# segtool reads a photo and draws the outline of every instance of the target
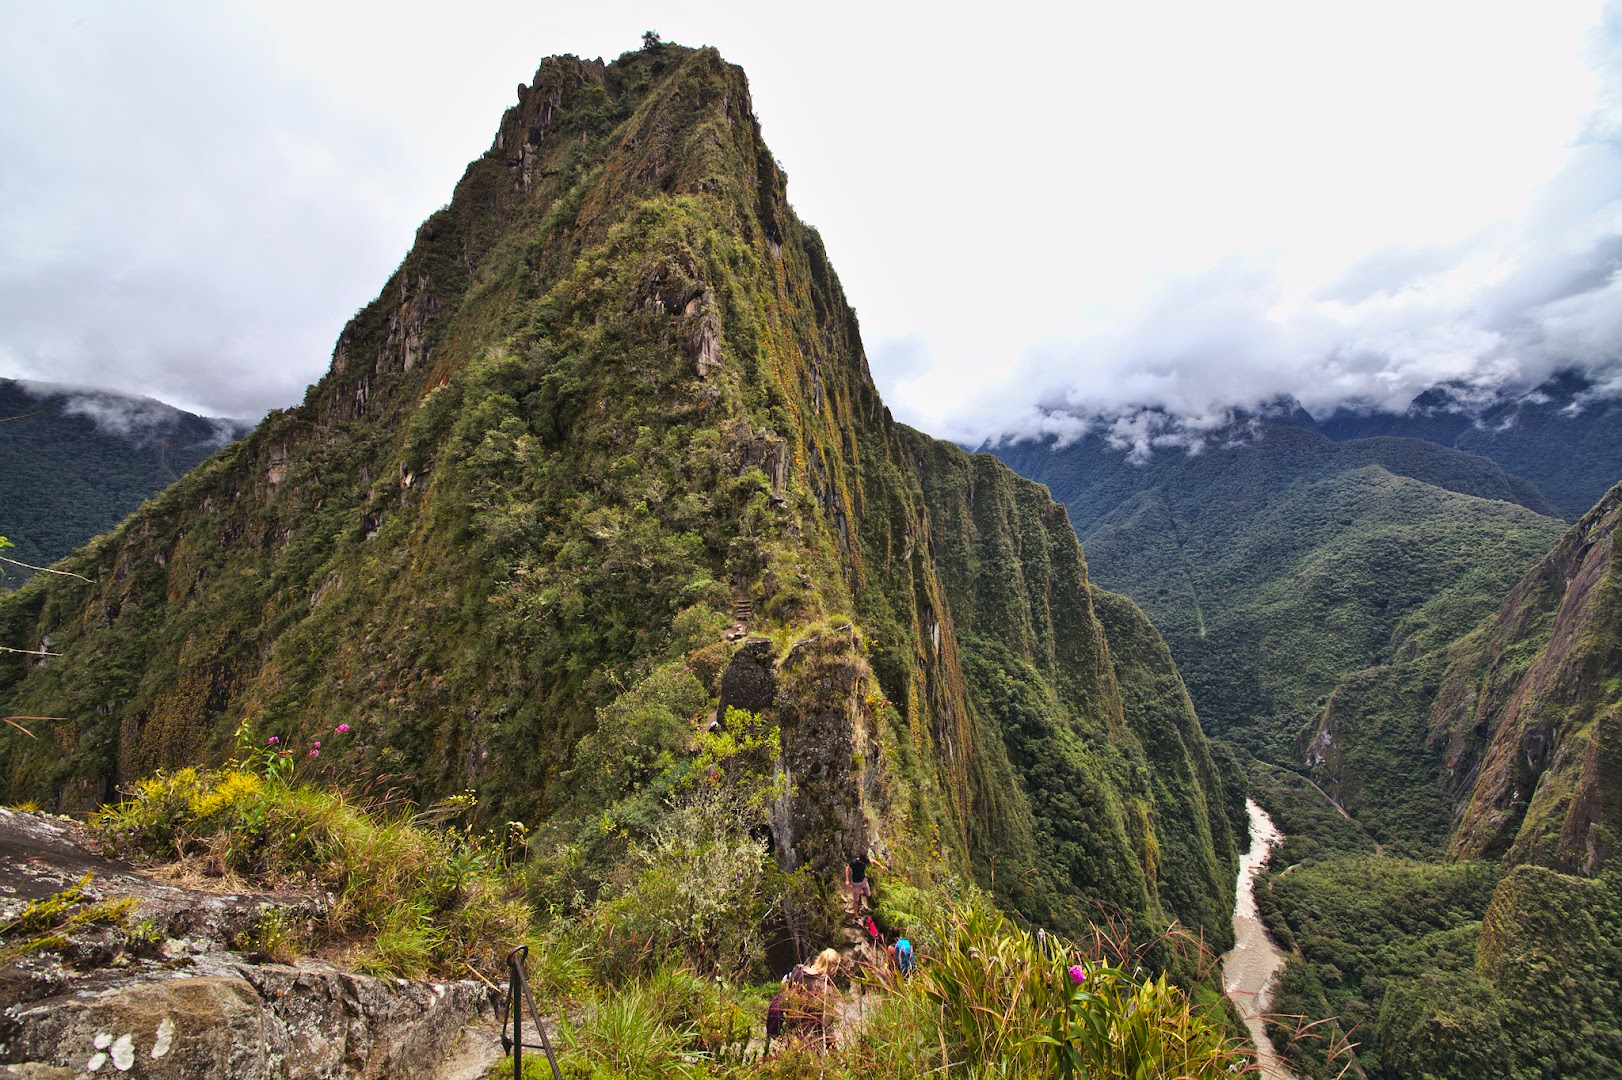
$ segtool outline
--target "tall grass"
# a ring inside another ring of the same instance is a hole
[[[691,819],[667,833],[661,857],[630,862],[624,887],[612,890],[582,922],[558,919],[544,932],[535,931],[528,909],[507,891],[515,886],[468,832],[426,825],[448,815],[370,814],[338,794],[239,769],[185,770],[140,781],[123,802],[102,812],[97,825],[119,847],[199,864],[201,869],[263,885],[294,885],[331,891],[334,902],[311,931],[274,919],[259,929],[264,948],[290,954],[314,948],[342,952],[359,967],[386,974],[464,973],[470,966],[499,981],[502,957],[513,943],[529,940],[531,983],[553,1006],[570,1077],[859,1077],[916,1076],[1206,1080],[1246,1069],[1244,1050],[1179,987],[1084,955],[1056,937],[1039,942],[976,894],[956,904],[919,891],[911,900],[914,940],[920,945],[919,968],[905,981],[886,971],[858,972],[849,998],[829,1000],[835,1019],[831,1047],[789,1040],[762,1059],[759,1037],[770,987],[747,989],[728,982],[728,973],[748,969],[759,930],[699,917],[703,898],[681,884],[709,880],[702,872],[715,852],[738,854]],[[643,936],[632,963],[613,953],[607,923]],[[703,927],[722,950],[694,952],[673,915],[687,928]],[[770,914],[770,905],[757,901],[748,914]],[[694,844],[706,860],[687,858]]]
[[[265,928],[265,936],[286,953],[315,948],[346,953],[344,958],[363,970],[386,975],[464,974],[467,967],[498,974],[505,951],[531,931],[530,913],[501,875],[489,869],[474,836],[419,825],[401,811],[382,817],[358,808],[338,792],[291,784],[282,778],[231,768],[215,771],[189,768],[139,781],[122,802],[103,809],[95,824],[119,849],[195,864],[202,873],[234,876],[255,885],[300,887],[330,892],[334,901],[302,940],[285,926]]]
[[[988,1076],[1123,1078],[1135,1080],[1226,1077],[1247,1066],[1245,1045],[1227,1036],[1219,1016],[1206,1016],[1187,992],[1169,983],[1164,975],[1152,978],[1088,958],[1058,937],[1042,942],[1009,922],[988,903],[974,901],[934,916],[931,936],[938,942],[927,964],[922,964],[907,990],[935,1008],[941,1069]]]

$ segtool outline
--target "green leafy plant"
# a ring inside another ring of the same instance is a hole
[[[766,820],[770,815],[772,806],[788,794],[788,784],[778,765],[782,752],[779,729],[765,720],[760,714],[729,707],[723,722],[716,730],[699,733],[696,742],[696,753],[683,783],[683,790],[702,792],[704,798],[731,807],[734,812],[752,823]]]
[[[670,958],[678,957],[703,974],[735,979],[761,975],[766,943],[766,927],[782,913],[784,904],[804,890],[804,875],[781,872],[751,830],[752,820],[740,813],[738,805],[718,788],[704,786],[668,808],[664,821],[647,840],[632,844],[624,865],[606,886],[604,896],[589,915],[587,925],[596,939],[596,961],[604,975],[650,974]]]
[[[285,911],[277,907],[263,911],[251,929],[243,934],[235,944],[240,948],[263,955],[278,963],[290,963],[308,951],[308,939],[295,920],[289,918]]]
[[[931,919],[931,947],[910,987],[939,1009],[943,1067],[959,1065],[1003,1075],[1046,1077],[1218,1078],[1244,1066],[1244,1045],[1228,1036],[1219,1020],[1204,1013],[1185,990],[1171,985],[1163,974],[1155,978],[1086,959],[1061,939],[1049,936],[1044,943],[1013,925],[982,900],[972,900],[965,905],[944,908]]]

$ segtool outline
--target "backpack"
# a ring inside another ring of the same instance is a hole
[[[785,1019],[784,996],[787,991],[787,985],[771,999],[766,1013],[765,1030],[768,1039],[776,1038],[781,1036]]]
[[[803,965],[798,964],[781,979],[781,987],[771,1000],[766,1013],[765,1029],[768,1039],[777,1038],[782,1034],[786,1015],[785,996],[792,989],[801,985],[807,978]]]
[[[795,1031],[803,1034],[820,1032],[823,1028],[819,1010],[813,1007],[816,997],[813,990],[823,980],[809,974],[803,965],[796,965],[794,969],[783,978],[781,987],[771,1000],[766,1013],[765,1029],[768,1039],[780,1038],[792,1018]]]
[[[895,960],[897,967],[904,976],[910,974],[914,963],[913,949],[909,939],[903,937],[896,942]]]

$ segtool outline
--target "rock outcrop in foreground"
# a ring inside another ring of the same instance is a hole
[[[91,1075],[218,1080],[389,1078],[441,1079],[461,1041],[479,1044],[489,1037],[467,1025],[492,1016],[491,993],[476,980],[430,983],[367,977],[314,958],[281,965],[233,949],[269,911],[288,919],[317,915],[322,901],[287,893],[215,893],[167,883],[88,849],[88,831],[66,819],[0,808],[0,928],[12,922],[31,900],[44,899],[89,878],[85,901],[131,898],[134,906],[122,916],[123,932],[101,924],[75,927],[50,949],[25,954],[0,967],[0,1060],[9,1075],[50,1080]],[[0,957],[17,942],[0,940]]]

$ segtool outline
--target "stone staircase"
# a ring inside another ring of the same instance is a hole
[[[754,616],[754,608],[752,600],[742,593],[735,593],[733,609],[734,625],[724,635],[727,641],[735,642],[743,639],[747,634],[747,628]]]

